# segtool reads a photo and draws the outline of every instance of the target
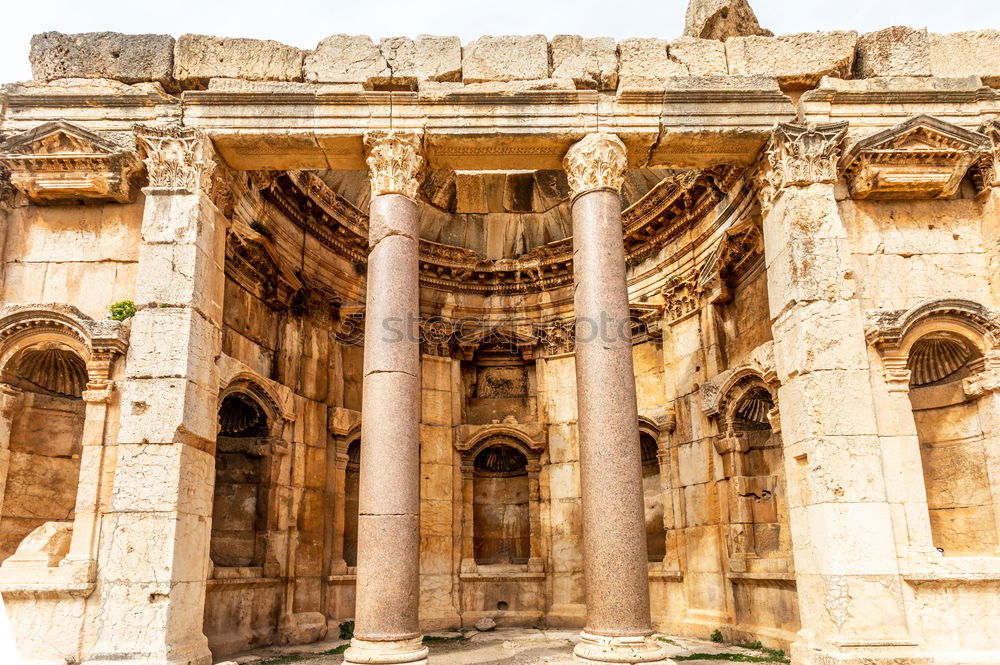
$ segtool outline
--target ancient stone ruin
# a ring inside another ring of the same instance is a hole
[[[668,662],[656,633],[753,641],[789,651],[793,665],[970,665],[1000,660],[1000,254],[1000,31],[937,34],[911,27],[771,36],[744,1],[691,3],[684,36],[672,40],[526,36],[371,38],[333,34],[309,52],[274,42],[198,35],[40,34],[30,44],[33,79],[0,88],[0,593],[28,663],[207,665],[261,645],[312,643],[355,621],[348,663],[425,663],[423,632],[450,628],[538,626],[582,629],[575,656],[580,663]]]

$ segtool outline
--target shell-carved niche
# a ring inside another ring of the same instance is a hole
[[[908,362],[911,386],[921,386],[934,383],[953,375],[967,364],[975,354],[968,344],[954,336],[932,335],[921,339],[914,344],[910,351]]]
[[[81,397],[88,380],[86,367],[82,359],[73,352],[57,348],[33,348],[23,352],[17,364],[17,373],[21,380],[50,393],[74,397]]]

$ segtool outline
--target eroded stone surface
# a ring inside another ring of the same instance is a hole
[[[761,27],[755,14],[747,0],[691,0],[688,6],[685,18],[684,36],[705,39],[724,41],[729,37],[762,35],[773,36],[771,32]]]
[[[995,87],[1000,86],[1000,30],[991,29],[947,34],[930,34],[930,49],[931,71],[934,76],[943,77],[961,77],[975,75],[981,77],[984,82]]]
[[[863,35],[858,39],[855,75],[859,78],[890,76],[931,76],[930,43],[926,29],[915,29],[902,26],[896,26]]]
[[[173,72],[174,40],[171,36],[150,34],[134,35],[111,32],[68,34],[56,32],[45,32],[32,37],[30,57],[33,77],[38,80],[51,80],[65,78],[104,78],[130,83],[154,81],[170,88]]]
[[[856,32],[817,32],[771,37],[733,37],[726,40],[726,51],[729,73],[741,75],[768,75],[777,77],[784,87],[812,87],[824,76],[843,78],[849,76],[855,57],[855,49],[858,36]]]
[[[302,81],[303,53],[300,49],[269,40],[220,38],[204,35],[186,34],[178,38],[174,51],[174,77],[182,88],[206,87],[211,78],[226,78],[256,81]]]
[[[613,90],[617,87],[618,73],[618,57],[615,41],[611,38],[585,38],[575,35],[557,35],[551,41],[552,65],[552,78],[569,78],[573,80],[577,88],[588,89]]]
[[[484,36],[466,45],[463,49],[463,80],[468,83],[544,79],[549,77],[548,41],[543,34],[529,36]]]

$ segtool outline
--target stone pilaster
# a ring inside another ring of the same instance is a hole
[[[121,397],[121,420],[112,504],[106,517],[99,563],[102,611],[97,643],[88,663],[115,664],[130,662],[157,665],[203,665],[212,661],[202,629],[209,551],[219,379],[216,359],[221,352],[221,326],[224,278],[226,219],[213,201],[215,163],[210,140],[196,130],[180,127],[137,127],[136,131],[148,172],[135,295],[138,312],[133,320]]]
[[[847,122],[815,126],[779,124],[764,154],[760,178],[768,285],[781,409],[780,413],[797,586],[802,628],[792,649],[794,663],[921,663],[905,615],[904,584],[900,575],[884,476],[861,308],[856,297],[848,237],[835,199],[836,165]]]
[[[420,482],[419,451],[420,397],[419,296],[418,251],[419,209],[415,200],[422,162],[418,135],[380,132],[366,135],[365,140],[371,185],[363,392],[355,636],[345,655],[345,663],[427,663],[427,654],[418,625],[419,593],[419,504]]]
[[[4,168],[0,166],[0,290],[2,290],[5,282],[6,262],[5,253],[8,217],[13,205],[16,191],[11,183],[9,172]]]
[[[666,662],[662,648],[652,639],[641,462],[621,214],[620,190],[626,166],[626,149],[617,136],[600,133],[587,136],[568,151],[564,163],[573,195],[572,201],[576,330],[576,369],[587,620],[580,644],[575,648],[577,662]]]
[[[0,386],[0,510],[3,506],[10,459],[10,452],[9,447],[14,414],[20,408],[22,400],[22,391],[3,382]]]
[[[993,300],[993,306],[1000,306],[1000,279],[997,274],[1000,267],[1000,218],[1000,120],[994,119],[981,126],[980,131],[990,138],[990,150],[987,156],[979,166],[979,177],[983,202],[983,237],[990,268],[988,274]]]

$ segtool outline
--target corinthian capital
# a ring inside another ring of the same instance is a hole
[[[771,138],[764,151],[760,179],[762,204],[767,208],[780,189],[790,186],[837,182],[837,166],[841,145],[848,128],[847,121],[816,125],[802,125],[787,123],[780,123],[776,125]]]
[[[420,154],[421,142],[419,134],[388,131],[373,131],[365,134],[364,141],[371,185],[371,197],[387,194],[399,194],[415,200],[420,183],[420,175],[425,162]]]
[[[980,131],[988,136],[991,141],[990,151],[980,168],[980,172],[982,176],[983,186],[988,187],[1000,187],[1000,120],[996,119],[992,119],[982,126]]]
[[[194,191],[200,189],[211,190],[211,179],[216,167],[210,140],[199,130],[178,125],[156,126],[136,125],[134,129],[137,142],[143,151],[150,187]]]
[[[572,146],[567,153],[563,162],[573,197],[588,190],[607,188],[619,190],[623,183],[625,170],[627,163],[625,146],[616,135],[602,132],[589,135]]]
[[[0,166],[0,211],[3,211],[12,206],[15,190],[10,180],[10,174],[4,167]]]

